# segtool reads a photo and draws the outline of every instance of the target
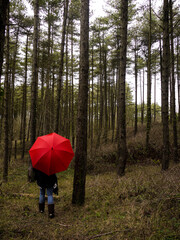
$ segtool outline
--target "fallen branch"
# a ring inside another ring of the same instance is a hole
[[[72,225],[61,224],[63,223],[58,223],[57,225],[65,227],[70,227]]]

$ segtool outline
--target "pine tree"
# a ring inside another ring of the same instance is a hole
[[[77,129],[76,142],[75,165],[74,176],[73,191],[72,204],[83,205],[85,201],[85,188],[86,176],[87,154],[87,119],[88,97],[88,83],[89,61],[89,0],[81,0],[81,18],[80,41],[80,66],[79,87],[78,110]]]
[[[121,20],[120,25],[121,23],[120,37],[121,41],[120,54],[120,72],[118,86],[119,91],[118,96],[118,108],[119,106],[118,113],[118,122],[119,126],[118,143],[118,174],[119,176],[123,176],[125,172],[126,163],[127,157],[126,134],[126,114],[125,89],[125,85],[126,67],[126,63],[127,43],[127,34],[128,14],[128,1],[126,0],[122,0],[121,3]]]

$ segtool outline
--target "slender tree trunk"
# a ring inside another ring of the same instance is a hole
[[[100,85],[100,77],[98,77],[97,86],[97,93],[96,102],[97,100],[96,109],[96,115],[95,120],[96,118],[96,125],[95,123],[96,129],[96,135],[98,136],[99,132],[98,129],[99,131],[99,99]],[[98,142],[98,137],[97,138],[97,142],[96,147],[97,147],[99,143]]]
[[[65,130],[66,138],[69,138],[69,109],[68,107],[69,103],[68,105],[69,99],[69,90],[68,75],[69,68],[68,65],[68,33],[69,23],[67,26],[66,42],[66,79],[65,90],[66,88],[65,95],[65,107],[64,111],[65,115],[64,113],[65,123]]]
[[[44,107],[45,103],[44,98],[44,89],[45,73],[45,68],[44,64],[45,60],[45,48],[44,45],[42,50],[41,65],[41,91],[40,106],[44,106],[41,108],[40,107],[39,115],[39,119],[38,126],[39,126],[37,135],[43,135],[44,133],[44,120],[43,122],[44,116]]]
[[[111,89],[111,114],[112,130],[112,142],[114,141],[114,137],[115,123],[115,115],[116,107],[115,109],[116,104],[115,97],[115,78],[114,80],[115,76],[115,69],[113,69],[113,77]]]
[[[1,77],[2,73],[3,59],[4,52],[5,34],[5,29],[7,18],[7,12],[9,5],[9,0],[0,0],[0,88],[1,86]],[[4,102],[4,98],[0,107],[0,112],[1,116],[0,123],[0,141],[1,143],[2,131],[3,120],[4,114],[3,110]]]
[[[63,25],[62,33],[61,48],[60,64],[59,71],[59,77],[57,85],[57,98],[56,121],[55,129],[56,133],[59,133],[59,125],[61,120],[60,113],[60,105],[61,95],[62,81],[64,61],[64,49],[65,43],[66,25],[68,13],[69,0],[65,0],[64,3],[64,8]]]
[[[50,132],[51,115],[50,102],[50,93],[51,91],[50,86],[50,82],[51,64],[51,58],[50,51],[51,45],[50,47],[51,39],[51,18],[50,20],[51,14],[51,10],[48,2],[48,40],[47,45],[48,43],[47,50],[47,65],[46,82],[45,100],[45,134],[51,133]]]
[[[87,154],[87,118],[88,96],[88,82],[89,60],[89,0],[81,0],[81,18],[80,41],[80,70],[79,89],[78,110],[77,129],[76,144],[75,163],[74,180],[73,187],[73,191],[72,204],[83,205],[85,201],[85,188],[86,176]]]
[[[55,125],[55,116],[54,118],[55,111],[54,107],[55,101],[54,102],[55,98],[55,61],[53,58],[52,62],[53,60],[52,67],[52,75],[51,90],[52,88],[51,93],[51,128],[54,133]],[[54,27],[52,24],[52,43],[51,52],[51,56],[53,56],[53,51],[54,37],[53,39],[54,35]]]
[[[91,80],[92,78],[92,88],[91,103],[91,135],[90,133],[91,137],[90,135],[91,139],[91,152],[92,154],[93,144],[93,139],[94,135],[93,134],[94,128],[93,123],[94,123],[93,119],[94,111],[94,81],[93,83],[94,79],[94,47],[92,43],[92,59],[91,63],[92,73]],[[93,37],[94,39],[94,36]]]
[[[73,22],[72,20],[71,27],[71,87],[72,103],[71,102],[72,107],[71,112],[72,120],[71,125],[72,123],[72,146],[74,149],[75,141],[75,136],[74,121],[74,69],[73,62],[74,64],[73,58],[74,60],[73,48],[74,50],[73,41],[73,35],[74,37],[73,30]]]
[[[169,166],[169,126],[168,117],[169,119],[168,112],[168,92],[169,72],[169,67],[170,69],[169,58],[170,54],[169,53],[169,28],[168,13],[169,9],[168,4],[168,0],[164,0],[163,17],[163,49],[162,68],[162,112],[163,132],[163,151],[162,166],[162,170],[167,170]]]
[[[100,108],[99,112],[100,110],[98,125],[98,134],[96,147],[99,147],[100,143],[101,135],[103,124],[103,100],[104,102],[103,93],[103,81],[102,66],[102,50],[101,43],[99,43],[99,45],[100,53],[99,51],[100,57],[100,61],[99,65],[100,69],[99,84],[100,101]]]
[[[105,143],[107,143],[107,139],[108,125],[108,116],[107,101],[108,101],[107,96],[107,53],[106,44],[104,43],[103,49],[103,53],[104,57],[103,60],[104,64],[103,62],[104,70],[103,68],[104,74],[103,74],[104,76],[104,139]]]
[[[90,79],[89,77],[88,87],[89,87],[88,102],[88,131],[87,135],[90,140],[91,125],[91,102],[90,104],[91,100],[90,98],[91,96],[91,88],[90,83]]]
[[[137,40],[135,40],[135,122],[134,131],[134,135],[138,134],[137,133],[137,124],[138,120],[137,115],[138,117],[137,102],[137,80],[138,76],[137,61],[138,57],[137,52]]]
[[[9,4],[9,0],[0,0],[0,84],[1,82],[2,69],[3,61],[4,46],[5,38],[5,30],[7,15],[7,11]]]
[[[142,79],[141,70],[140,73],[140,88],[141,102],[141,124],[143,124],[144,120],[144,67],[143,70],[143,77]]]
[[[7,13],[7,26],[6,45],[6,64],[4,88],[4,157],[3,176],[3,181],[7,182],[8,180],[8,172],[9,154],[9,98],[10,94],[9,83],[9,5],[6,6],[8,6]]]
[[[17,28],[16,35],[16,39],[14,51],[13,56],[12,72],[12,76],[11,91],[11,97],[10,112],[9,116],[10,122],[10,135],[9,152],[9,162],[11,158],[12,148],[12,143],[14,136],[14,93],[15,83],[16,67],[16,62],[18,47],[19,31],[19,25]]]
[[[38,29],[39,23],[39,0],[35,0],[34,3],[34,26],[33,45],[33,58],[32,75],[31,94],[31,108],[30,112],[31,116],[30,129],[30,145],[32,146],[34,143],[36,139],[36,135],[37,115],[37,97],[38,91],[37,93],[38,83],[38,37],[39,33]],[[28,176],[28,180],[30,181],[34,181],[34,174],[31,161],[30,159],[29,163]]]
[[[154,122],[156,122],[156,74],[155,72],[154,81]]]
[[[162,80],[163,72],[162,59],[163,59],[162,54],[162,49],[161,36],[160,37],[159,43],[160,53],[160,71],[161,85],[161,102],[163,102],[163,96],[162,92],[163,86],[163,78]],[[163,105],[162,103],[161,110],[161,116],[163,116]]]
[[[172,124],[172,123],[173,119],[172,121],[173,117],[173,101],[172,96],[173,98],[172,89],[172,80],[171,67],[170,67],[169,82],[169,88],[170,102],[170,110],[169,119],[170,117],[169,123]]]
[[[125,85],[126,67],[126,63],[127,43],[127,34],[128,14],[128,0],[122,0],[121,3],[121,28],[120,35],[121,39],[120,56],[120,75],[118,80],[119,82],[119,88],[120,92],[118,95],[118,107],[119,105],[118,114],[119,114],[118,119],[119,128],[118,143],[118,170],[117,172],[119,176],[123,176],[125,174],[125,170],[127,157],[126,134],[126,123],[125,94]]]
[[[25,76],[23,90],[23,95],[22,112],[22,153],[21,158],[24,159],[25,149],[26,130],[26,114],[27,108],[26,110],[27,100],[27,67],[28,61],[27,63],[28,59],[28,41],[29,37],[27,33],[26,47],[25,62]]]
[[[173,20],[173,12],[172,14],[173,5],[172,0],[170,0],[169,4],[170,6],[170,19],[171,39],[171,69],[172,87],[172,113],[173,131],[173,160],[174,162],[178,162],[178,145],[177,128],[176,109],[175,98],[175,82],[174,65],[174,40],[173,35],[174,31]]]
[[[147,121],[146,138],[146,148],[148,152],[149,150],[149,138],[151,126],[151,33],[152,35],[151,30],[151,0],[149,0],[149,9],[150,13],[149,22],[149,33],[148,50],[148,67],[147,72],[148,70],[147,79]]]
[[[180,76],[179,61],[179,37],[177,37],[177,78],[178,92],[178,105],[179,109],[178,116],[178,122],[180,122]]]

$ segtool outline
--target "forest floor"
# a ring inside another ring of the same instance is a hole
[[[73,181],[73,171],[70,167],[67,171],[57,174],[59,185],[59,195],[55,197],[55,219],[49,219],[47,212],[47,204],[44,215],[38,212],[38,200],[39,190],[36,183],[27,183],[27,163],[13,160],[10,164],[8,182],[0,184],[0,240],[18,239],[45,240],[53,239],[62,240],[88,240],[92,239],[107,240],[151,239],[155,240],[164,239],[162,240],[180,239],[180,164],[170,166],[169,170],[165,172],[161,171],[161,167],[158,163],[150,162],[143,164],[138,163],[129,165],[127,167],[125,176],[119,178],[116,173],[115,164],[111,163],[111,168],[103,168],[103,171],[99,172],[88,173],[86,183],[86,201],[84,206],[75,206],[71,204]],[[0,164],[0,169],[2,173],[2,164]]]

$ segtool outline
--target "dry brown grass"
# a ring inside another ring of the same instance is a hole
[[[20,161],[12,161],[9,170],[9,181],[0,185],[0,239],[5,240],[9,239],[54,240],[88,240],[92,239],[105,240],[180,240],[180,164],[174,165],[171,163],[168,171],[161,171],[160,160],[158,153],[161,152],[161,130],[158,125],[154,125],[151,131],[151,144],[153,153],[149,156],[145,151],[145,128],[141,127],[135,138],[133,135],[133,129],[128,129],[127,138],[127,144],[129,152],[129,157],[125,176],[119,178],[116,173],[116,151],[117,147],[115,143],[104,144],[91,155],[89,153],[88,164],[88,171],[86,183],[86,201],[83,207],[74,206],[71,203],[73,183],[73,171],[71,168],[65,172],[58,174],[59,188],[59,195],[55,200],[55,211],[56,215],[54,219],[48,219],[47,210],[47,206],[44,214],[39,214],[37,210],[38,197],[39,191],[36,183],[27,184],[27,164]],[[0,161],[0,168],[2,171],[2,161]]]
[[[101,174],[92,175],[87,175],[86,192],[86,202],[83,207],[73,206],[71,203],[73,180],[73,171],[70,169],[63,173],[58,174],[60,192],[58,198],[55,199],[55,205],[56,217],[50,221],[47,216],[47,207],[45,214],[39,214],[37,210],[38,196],[38,189],[35,183],[29,184],[26,180],[26,164],[15,163],[11,165],[9,175],[9,182],[0,186],[0,208],[1,212],[0,217],[0,237],[2,240],[9,239],[34,239],[38,240],[43,239],[81,240],[96,239],[104,240],[117,239],[165,239],[179,239],[180,235],[180,224],[179,220],[180,204],[180,164],[171,166],[168,172],[162,172],[159,166],[155,165],[144,165],[138,164],[128,166],[124,177],[118,178],[115,171],[111,172],[106,171]]]

